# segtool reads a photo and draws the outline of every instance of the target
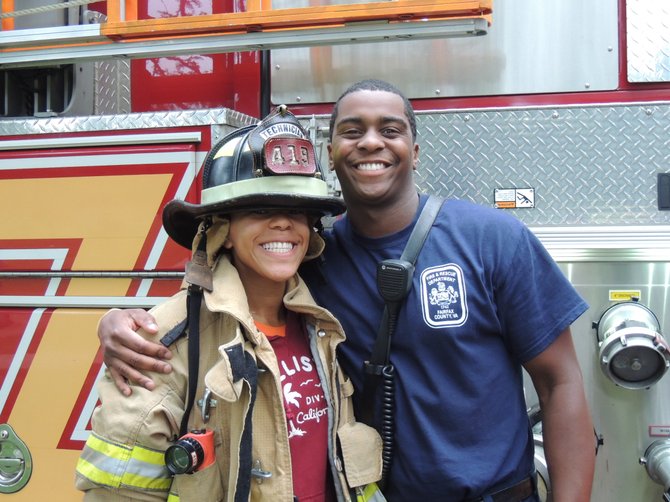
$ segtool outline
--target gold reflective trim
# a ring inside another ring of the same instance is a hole
[[[202,205],[212,204],[248,195],[269,195],[274,194],[283,195],[312,196],[323,197],[328,196],[328,186],[325,181],[311,177],[282,175],[283,176],[270,176],[220,185],[202,190]]]
[[[386,498],[384,496],[376,483],[370,483],[363,487],[356,487],[356,502],[386,502]]]
[[[143,490],[155,490],[166,491],[171,487],[172,479],[165,465],[163,452],[146,448],[138,445],[131,447],[107,441],[94,434],[90,434],[76,468],[79,474],[97,484],[114,488],[125,487]]]

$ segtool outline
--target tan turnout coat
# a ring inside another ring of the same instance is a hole
[[[200,321],[200,372],[196,401],[201,400],[207,388],[216,402],[208,422],[203,421],[200,407],[194,404],[188,429],[207,427],[214,430],[216,461],[214,465],[196,473],[175,476],[170,482],[170,501],[176,496],[182,501],[233,501],[238,474],[239,444],[250,393],[242,380],[233,381],[231,365],[225,349],[240,344],[255,360],[259,370],[256,401],[253,409],[252,466],[272,474],[268,479],[251,478],[250,501],[293,502],[291,460],[278,363],[269,341],[256,327],[249,311],[247,299],[238,274],[224,254],[218,261],[214,270],[214,292],[205,292]],[[327,310],[316,305],[304,282],[297,275],[290,282],[284,301],[287,308],[302,315],[306,322],[312,352],[329,408],[329,460],[339,502],[349,500],[349,489],[379,480],[381,474],[381,439],[375,430],[354,420],[351,398],[354,388],[335,360],[336,348],[345,338],[341,325]],[[95,437],[98,442],[120,446],[134,452],[136,446],[162,453],[179,433],[179,427],[186,404],[188,381],[187,337],[183,336],[171,346],[173,373],[151,375],[157,387],[151,392],[135,385],[131,397],[122,397],[107,374],[98,385],[102,406],[94,412],[92,424]],[[108,484],[105,477],[96,478],[85,468],[78,466],[76,484],[79,489],[86,490],[86,500],[164,500],[169,496],[166,489],[137,489],[123,482]],[[186,292],[182,291],[152,310],[159,326],[158,335],[143,335],[157,341],[186,318]],[[129,463],[114,459],[114,470],[134,468]],[[88,456],[92,462],[110,462],[108,457],[98,460],[100,451]]]

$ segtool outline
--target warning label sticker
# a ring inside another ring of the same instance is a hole
[[[534,188],[509,188],[507,189],[494,189],[494,207],[501,209],[528,208],[534,208]]]
[[[670,437],[670,426],[666,425],[649,425],[649,437]]]
[[[641,300],[641,290],[609,290],[609,301],[615,302],[620,301],[630,301],[634,299]]]

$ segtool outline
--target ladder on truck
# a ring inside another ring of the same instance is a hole
[[[0,43],[0,69],[44,66],[118,58],[137,58],[263,50],[299,47],[486,35],[491,22],[493,0],[399,0],[290,8],[272,8],[272,0],[246,0],[246,11],[229,13],[149,19],[138,19],[138,0],[106,0],[107,15],[103,22],[44,28],[14,29],[14,19],[20,16],[34,14],[46,9],[65,9],[102,2],[98,0],[73,0],[30,9],[15,9],[15,0],[2,0]]]

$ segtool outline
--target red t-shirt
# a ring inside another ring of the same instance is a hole
[[[274,327],[256,323],[259,329],[266,334],[275,352],[279,365],[291,454],[294,494],[299,502],[328,502],[335,499],[328,471],[327,449],[328,433],[328,421],[327,404],[309,347],[309,340],[299,315],[288,313],[286,326]]]

